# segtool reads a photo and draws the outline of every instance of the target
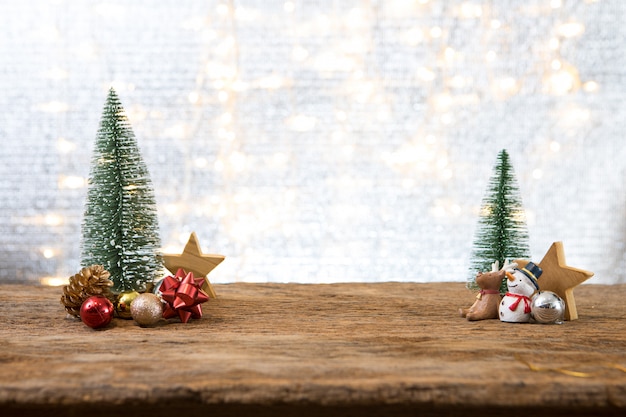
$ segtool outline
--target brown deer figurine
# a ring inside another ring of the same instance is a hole
[[[499,305],[501,301],[500,288],[502,282],[505,277],[506,270],[513,268],[517,265],[506,262],[502,269],[498,270],[498,262],[494,262],[491,272],[479,273],[476,276],[476,283],[481,289],[477,296],[473,305],[467,309],[459,309],[460,316],[472,321],[498,318]]]

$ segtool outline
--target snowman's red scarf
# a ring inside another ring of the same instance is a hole
[[[507,292],[504,296],[508,296],[517,298],[509,307],[510,311],[515,311],[522,300],[524,301],[524,313],[530,313],[531,311],[530,303],[531,299],[528,297],[523,295],[517,294],[515,294]]]

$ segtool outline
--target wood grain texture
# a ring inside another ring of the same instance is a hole
[[[150,416],[169,415],[299,415],[502,415],[513,416],[540,413],[547,415],[624,415],[626,411],[626,373],[604,364],[626,365],[626,285],[584,285],[577,288],[579,319],[559,325],[513,324],[492,320],[470,322],[458,316],[458,308],[471,305],[475,295],[460,283],[411,284],[401,283],[309,285],[289,284],[244,284],[216,285],[219,297],[203,305],[204,318],[183,324],[173,320],[153,328],[141,328],[132,321],[115,319],[110,327],[96,332],[66,315],[59,301],[61,288],[2,285],[0,289],[0,409],[1,415],[107,415],[125,413]],[[595,374],[588,378],[578,378],[555,372],[534,372],[516,356],[542,367],[565,367]]]

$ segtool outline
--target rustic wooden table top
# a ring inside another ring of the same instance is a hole
[[[540,411],[547,415],[626,415],[626,285],[582,285],[575,291],[580,319],[560,325],[510,324],[495,320],[469,322],[459,317],[456,309],[472,305],[474,295],[460,283],[407,284],[401,283],[307,285],[241,283],[215,286],[218,297],[203,305],[204,318],[183,324],[173,319],[152,328],[141,328],[132,320],[115,319],[108,328],[96,331],[67,316],[59,302],[61,288],[11,285],[0,286],[0,414],[97,416],[123,412],[133,415],[157,416],[162,415],[345,415],[493,415],[505,413],[508,417]]]

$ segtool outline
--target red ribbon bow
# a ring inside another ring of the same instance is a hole
[[[508,293],[507,291],[506,296],[516,297],[518,299],[510,305],[509,308],[511,311],[515,311],[522,300],[524,301],[524,313],[530,313],[531,311],[530,302],[530,298],[526,296],[518,294]]]
[[[169,276],[164,279],[159,288],[162,299],[167,303],[162,317],[167,319],[172,318],[178,315],[182,323],[187,323],[190,318],[198,319],[202,317],[201,303],[208,301],[209,297],[201,288],[205,278],[194,278],[193,272],[186,273],[181,267],[177,272],[175,276]]]

